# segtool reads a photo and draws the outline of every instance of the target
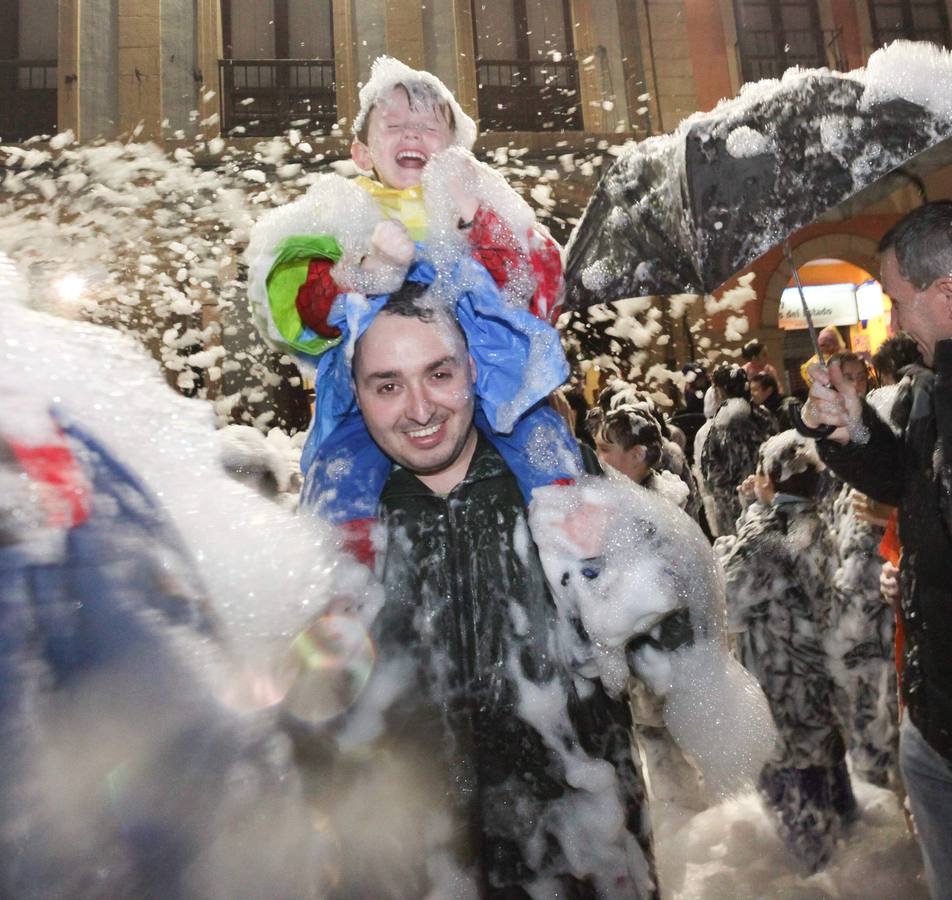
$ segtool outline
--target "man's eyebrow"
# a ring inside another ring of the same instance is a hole
[[[398,378],[400,374],[400,370],[388,370],[383,371],[367,373],[364,377],[365,380],[377,379],[380,380],[389,380]]]
[[[427,364],[423,373],[428,374],[433,372],[448,365],[459,366],[460,362],[456,356],[451,354]],[[367,373],[364,377],[365,380],[386,380],[399,379],[402,374],[401,370],[393,369]]]
[[[430,373],[446,366],[459,366],[460,362],[455,355],[448,355],[431,363],[423,370],[427,373]]]

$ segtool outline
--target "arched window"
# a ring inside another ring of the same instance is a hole
[[[572,37],[572,23],[568,0],[473,0],[473,13],[476,32],[478,99],[481,131],[507,131],[582,130],[582,118],[577,65]]]
[[[223,130],[241,135],[276,135],[294,126],[309,131],[328,132],[337,121],[332,0],[221,0],[224,58],[221,63]]]
[[[737,25],[739,61],[743,80],[747,82],[780,75],[788,68],[795,65],[809,68],[827,65],[823,34],[821,29],[816,0],[735,0],[735,12]]]
[[[869,8],[874,42],[879,47],[897,39],[905,39],[931,42],[946,47],[951,47],[948,14],[943,0],[870,0]]]
[[[5,25],[0,31],[0,142],[18,142],[35,135],[55,133],[57,118],[57,47],[58,0],[0,0],[0,19]]]

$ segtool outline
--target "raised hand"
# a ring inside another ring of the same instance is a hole
[[[857,434],[857,427],[861,427],[862,411],[861,402],[852,384],[844,377],[839,363],[832,363],[827,369],[816,362],[808,368],[812,383],[808,398],[801,411],[802,422],[812,429],[823,425],[830,425],[836,428],[828,438],[844,444]]]
[[[397,267],[406,269],[412,260],[415,249],[414,243],[405,226],[400,221],[388,220],[379,223],[375,226],[371,239],[371,251],[363,260],[361,264],[366,271],[376,271],[384,267]]]

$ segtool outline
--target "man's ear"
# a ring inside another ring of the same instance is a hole
[[[472,384],[475,385],[476,384],[478,371],[476,362],[471,354],[468,357],[469,362],[470,378]]]
[[[351,146],[351,155],[352,159],[359,168],[365,171],[373,171],[373,161],[371,153],[368,147],[361,141],[355,139]]]
[[[933,283],[937,291],[938,290],[948,317],[952,322],[952,276],[942,276]]]
[[[636,444],[631,448],[632,458],[636,463],[641,464],[645,462],[647,453],[647,449],[645,445],[641,444]]]

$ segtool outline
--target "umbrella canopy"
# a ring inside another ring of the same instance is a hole
[[[791,70],[782,78],[746,85],[738,97],[685,120],[675,132],[628,145],[600,181],[567,247],[567,308],[578,308],[628,297],[658,294],[709,293],[798,229],[874,185],[916,155],[952,136],[952,53],[927,44],[897,42],[871,56],[867,68],[843,75],[825,70]]]

